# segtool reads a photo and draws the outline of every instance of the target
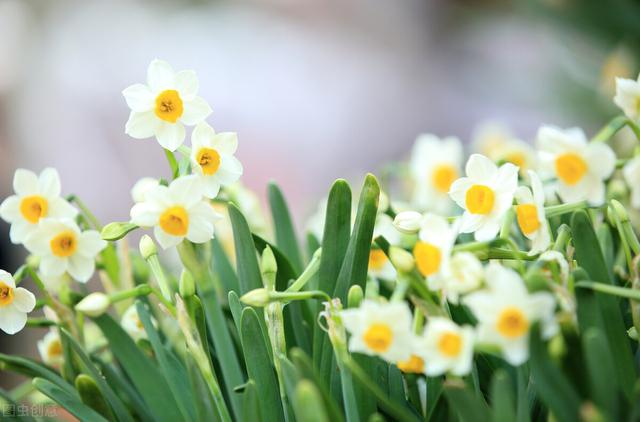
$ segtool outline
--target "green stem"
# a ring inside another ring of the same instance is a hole
[[[604,283],[595,282],[589,281],[580,281],[575,284],[575,287],[586,288],[603,293],[635,300],[640,300],[640,290],[636,290],[628,288],[616,286]]]
[[[318,299],[326,301],[330,301],[331,299],[324,291],[314,290],[309,291],[295,292],[269,292],[269,298],[275,300],[279,302],[285,302],[297,300]]]
[[[68,201],[76,204],[82,213],[96,230],[100,232],[102,229],[102,227],[98,220],[95,216],[78,196],[74,195],[67,196]]]
[[[502,239],[508,239],[510,235],[510,231],[512,227],[514,218],[515,217],[515,213],[513,207],[509,209],[504,217],[503,223],[500,230],[499,237]]]
[[[296,281],[289,286],[286,290],[286,292],[296,292],[301,290],[317,273],[320,267],[321,255],[321,249],[318,249],[313,255],[310,263]]]
[[[592,138],[591,142],[606,142],[614,135],[626,125],[630,124],[628,120],[624,115],[614,117],[606,126],[605,126]]]
[[[167,159],[171,169],[172,173],[172,178],[175,179],[179,177],[179,166],[174,154],[174,153],[166,149],[165,150],[165,155]]]
[[[571,230],[569,226],[563,223],[558,229],[556,238],[552,249],[556,251],[563,252],[566,247],[570,238]]]
[[[580,201],[573,203],[569,203],[557,205],[545,207],[545,214],[547,218],[551,218],[560,215],[573,212],[580,209],[584,209],[589,207],[587,201]]]
[[[147,258],[147,262],[155,279],[159,286],[162,293],[162,297],[169,303],[173,303],[173,293],[168,279],[162,267],[158,257],[156,254],[152,254]]]

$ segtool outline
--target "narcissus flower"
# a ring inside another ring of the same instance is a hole
[[[487,122],[478,126],[474,132],[474,148],[481,154],[486,156],[495,162],[508,162],[518,166],[521,173],[536,166],[536,155],[534,149],[527,143],[514,137],[510,130],[501,124],[494,122]]]
[[[145,201],[134,205],[130,213],[132,223],[142,227],[154,227],[154,236],[163,249],[178,245],[185,238],[195,243],[203,243],[212,239],[214,235],[214,223],[221,217],[202,196],[202,185],[197,177],[192,175],[178,178],[171,183],[168,187],[160,185],[150,190],[146,195]]]
[[[403,302],[385,303],[380,303],[370,300],[365,300],[359,308],[348,309],[341,312],[341,317],[346,330],[350,333],[349,350],[370,355],[377,355],[392,363],[409,359],[412,349],[413,335],[411,331],[412,316],[407,304]]]
[[[614,102],[625,114],[630,119],[636,121],[640,120],[640,75],[638,80],[627,79],[623,78],[616,78],[616,94],[614,98]]]
[[[103,240],[98,232],[94,230],[81,231],[75,221],[67,219],[54,219],[46,218],[41,221],[37,230],[30,234],[25,240],[24,244],[30,252],[40,257],[40,272],[47,277],[56,277],[61,276],[66,272],[77,281],[85,283],[90,279],[95,269],[95,257],[107,246],[107,242]]]
[[[44,363],[55,368],[59,368],[64,361],[63,349],[60,336],[57,330],[50,330],[37,344],[37,348],[41,358]]]
[[[215,199],[222,185],[228,185],[237,181],[243,173],[242,163],[234,157],[238,144],[237,135],[231,132],[220,133],[216,134],[211,126],[204,122],[197,125],[192,134],[192,150],[191,155],[192,167],[195,173],[201,176],[204,187],[204,196]]]
[[[211,109],[205,100],[197,96],[199,85],[195,72],[188,70],[176,72],[167,62],[159,60],[153,60],[147,69],[147,85],[141,84],[135,84],[122,91],[128,106],[132,110],[126,125],[125,132],[135,139],[143,139],[155,136],[161,146],[171,151],[175,151],[185,141],[185,125],[195,125],[205,120],[211,114]]]
[[[0,329],[8,334],[12,335],[22,330],[26,324],[27,318],[27,314],[34,309],[36,302],[35,296],[27,290],[20,287],[16,287],[15,282],[11,274],[0,269]]]
[[[147,192],[153,188],[159,185],[159,180],[154,178],[149,177],[145,177],[140,179],[136,182],[131,190],[131,196],[134,202],[134,203],[145,202]]]
[[[39,221],[43,218],[74,218],[78,211],[60,196],[61,186],[58,172],[52,168],[47,168],[38,176],[29,170],[19,169],[14,173],[13,186],[15,194],[5,199],[0,206],[0,217],[11,224],[10,239],[15,244],[22,243],[29,234],[37,229]]]
[[[463,299],[463,303],[469,307],[478,321],[477,332],[479,342],[496,345],[501,348],[505,360],[513,365],[520,365],[528,359],[529,346],[529,332],[532,325],[539,320],[541,324],[542,336],[547,339],[556,333],[558,326],[554,316],[555,306],[555,299],[549,292],[543,292],[529,293],[521,277],[514,271],[492,262],[486,269],[486,281],[488,289],[469,294]]]
[[[504,214],[510,209],[517,186],[518,174],[518,167],[510,163],[506,163],[498,168],[491,160],[481,154],[472,154],[466,165],[466,177],[460,178],[453,183],[449,193],[451,197],[459,206],[465,210],[461,220],[460,232],[465,233],[475,232],[475,239],[479,241],[487,241],[495,237],[500,228]]]
[[[425,277],[430,277],[439,273],[443,267],[447,265],[456,234],[444,218],[434,214],[425,214],[422,219],[418,240],[413,249],[413,253],[418,271]]]
[[[522,185],[518,188],[515,195],[518,204],[515,208],[517,221],[521,233],[533,242],[529,254],[534,255],[544,251],[549,247],[551,241],[548,224],[545,214],[544,206],[545,200],[544,188],[537,174],[532,171],[528,171],[532,190]]]
[[[428,279],[428,288],[435,291],[442,291],[444,297],[453,304],[457,304],[460,296],[476,289],[481,286],[484,276],[484,269],[481,263],[473,253],[464,251],[454,253],[442,270],[437,276]]]
[[[423,334],[417,341],[418,346],[417,353],[425,362],[424,373],[429,376],[438,376],[448,372],[460,376],[468,374],[471,369],[473,359],[474,333],[473,327],[469,326],[460,327],[448,318],[438,317],[431,317],[428,321]]]
[[[382,249],[372,247],[370,251],[368,265],[368,274],[372,277],[385,280],[395,280],[397,273],[390,260]]]
[[[448,137],[441,139],[433,135],[427,134],[418,137],[413,148],[411,159],[411,170],[415,186],[413,201],[416,206],[423,210],[427,210],[446,215],[451,209],[453,205],[447,193],[453,181],[459,177],[463,156],[463,150],[461,142],[456,137]]]
[[[640,156],[637,156],[627,162],[623,169],[623,175],[625,179],[631,190],[631,205],[635,208],[640,209]]]
[[[549,126],[543,126],[538,130],[537,143],[540,150],[539,154],[541,170],[553,175],[558,178],[557,191],[563,201],[568,202],[574,202],[586,200],[592,205],[596,206],[604,204],[605,199],[605,187],[604,180],[610,177],[615,168],[616,157],[612,149],[606,143],[589,143],[582,129],[574,128],[564,130]]]
[[[133,304],[126,310],[122,317],[121,324],[123,328],[135,341],[147,338],[147,334],[141,321],[138,314],[136,305]],[[152,319],[153,325],[156,325],[155,321]]]

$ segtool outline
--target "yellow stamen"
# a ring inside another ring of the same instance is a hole
[[[371,249],[369,257],[368,269],[376,271],[377,270],[381,270],[387,262],[389,260],[383,250],[379,249]]]
[[[485,215],[490,213],[493,209],[495,199],[495,195],[493,190],[487,186],[483,185],[472,185],[467,191],[465,197],[465,203],[468,211],[473,214],[480,214]]]
[[[409,373],[422,373],[424,369],[424,360],[416,355],[411,355],[409,359],[404,361],[397,362],[397,366],[402,372]]]
[[[457,171],[453,166],[446,164],[436,166],[432,173],[431,177],[433,186],[440,192],[445,193],[449,191],[450,187],[453,182],[457,177]]]
[[[577,154],[573,153],[566,153],[557,157],[555,161],[555,167],[558,178],[568,185],[574,185],[579,182],[588,170],[588,166],[584,159]]]
[[[73,231],[67,230],[60,233],[53,238],[50,242],[50,247],[53,254],[59,257],[68,257],[74,254],[77,248],[77,239],[76,235]]]
[[[162,120],[172,123],[175,123],[183,115],[183,102],[177,90],[164,90],[156,97],[155,104],[156,102],[155,112],[156,116]]]
[[[187,234],[189,226],[189,217],[185,209],[181,206],[173,206],[164,211],[160,217],[159,222],[160,227],[167,233],[176,236],[184,236]]]
[[[517,222],[523,234],[528,235],[535,232],[541,227],[536,206],[532,204],[521,204],[516,207]]]
[[[460,335],[454,332],[449,331],[442,334],[438,342],[437,346],[440,353],[447,357],[452,358],[457,356],[460,354],[462,347],[462,339]]]
[[[529,323],[526,317],[522,311],[515,307],[508,307],[503,310],[498,317],[496,325],[498,332],[502,335],[509,338],[517,338],[527,333],[529,327]]]
[[[209,148],[201,148],[198,152],[196,157],[197,161],[205,175],[214,175],[218,170],[221,162],[221,158],[219,153],[215,149]]]
[[[1,281],[0,282],[0,308],[6,306],[10,305],[14,300],[14,289],[8,285]]]
[[[415,258],[418,269],[422,275],[426,277],[435,273],[439,270],[441,262],[442,256],[440,249],[432,244],[426,242],[418,241],[413,250],[413,254]]]
[[[392,343],[393,335],[391,328],[387,325],[383,323],[372,323],[362,337],[366,345],[372,350],[379,353],[386,352]]]
[[[42,218],[46,216],[48,211],[48,201],[43,197],[38,195],[34,195],[23,198],[20,204],[20,211],[22,215],[29,223],[34,224],[38,222]]]
[[[62,353],[62,346],[60,340],[55,340],[50,343],[48,347],[47,352],[50,357],[60,356]]]

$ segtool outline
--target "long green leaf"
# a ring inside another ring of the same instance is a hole
[[[617,397],[618,389],[613,386],[610,380],[612,374],[615,370],[613,361],[606,344],[607,340],[602,330],[596,327],[591,327],[582,333],[582,343],[587,366],[591,394],[595,404],[606,414],[606,420],[622,420],[621,415],[618,414]]]
[[[484,421],[488,421],[490,417],[490,411],[484,399],[476,395],[474,391],[461,382],[446,382],[444,385],[444,394],[450,406],[458,415],[461,421],[465,422]]]
[[[108,420],[82,402],[77,395],[71,394],[57,385],[43,378],[34,378],[33,383],[36,389],[70,412],[73,415],[82,421],[108,422]]]
[[[303,380],[296,386],[293,398],[293,406],[296,417],[299,422],[329,422],[330,420],[326,410],[322,404],[321,394],[312,382],[307,380]]]
[[[260,400],[255,382],[250,378],[245,385],[245,389],[243,395],[243,420],[247,422],[262,422],[262,417],[260,413]]]
[[[220,280],[221,285],[223,286],[225,295],[232,291],[240,292],[240,286],[238,278],[228,257],[218,239],[213,239],[211,243],[212,245],[212,260],[211,264],[212,266],[211,270]]]
[[[89,376],[85,374],[79,374],[75,381],[75,386],[78,394],[82,402],[83,403],[101,415],[110,420],[114,420],[114,417],[106,400],[102,394],[96,382]]]
[[[283,194],[279,188],[275,183],[269,183],[268,188],[268,195],[276,238],[276,244],[289,259],[295,270],[298,274],[302,270],[303,262],[298,241],[288,207]]]
[[[52,370],[45,366],[32,360],[23,357],[0,354],[0,362],[4,365],[3,370],[8,370],[19,373],[31,378],[38,377],[46,379],[64,390],[70,394],[75,394],[75,390],[72,385],[68,383]]]
[[[142,352],[130,337],[113,318],[106,314],[94,319],[108,341],[112,352],[143,397],[154,417],[159,421],[173,421],[180,420],[181,414],[178,410],[178,405],[173,396],[166,379],[154,364]]]
[[[256,253],[256,248],[247,221],[238,208],[234,204],[229,204],[228,210],[233,230],[236,259],[236,266],[240,290],[239,292],[241,296],[251,290],[262,287],[262,281]]]
[[[492,422],[511,422],[516,420],[516,406],[514,394],[514,386],[512,383],[506,370],[502,369],[498,369],[493,375],[490,386],[492,410]]]

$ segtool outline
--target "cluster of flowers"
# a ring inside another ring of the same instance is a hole
[[[535,323],[541,324],[541,335],[548,340],[558,332],[557,313],[564,303],[548,290],[530,293],[520,273],[495,260],[484,266],[469,247],[470,243],[456,243],[461,235],[472,233],[478,243],[491,241],[499,237],[508,239],[514,218],[522,237],[531,241],[527,259],[555,263],[565,275],[570,265],[562,254],[551,249],[552,239],[545,207],[561,203],[578,207],[599,207],[605,204],[606,188],[618,165],[631,193],[631,206],[640,209],[640,155],[617,162],[615,152],[598,138],[589,142],[582,129],[545,126],[539,128],[535,150],[528,144],[513,137],[498,125],[486,125],[479,131],[475,146],[482,154],[472,154],[466,163],[464,176],[460,178],[463,155],[462,143],[455,137],[440,139],[433,135],[422,135],[416,141],[409,166],[414,188],[412,204],[394,203],[396,210],[403,209],[394,219],[383,213],[377,218],[375,236],[382,235],[396,250],[396,259],[390,258],[374,244],[369,257],[369,276],[384,281],[397,281],[401,267],[406,271],[415,267],[431,292],[441,299],[440,307],[424,325],[422,311],[412,312],[404,300],[365,299],[359,307],[341,311],[340,315],[345,328],[350,333],[349,350],[381,357],[404,371],[434,376],[449,373],[460,376],[471,372],[474,349],[495,350],[511,365],[520,365],[528,359],[529,331]],[[618,79],[615,102],[633,123],[640,119],[640,81]],[[462,304],[468,308],[477,322],[475,326],[457,324],[451,319],[450,307]],[[455,205],[462,210],[461,216],[447,217],[455,212]],[[382,212],[387,211],[387,201],[384,197]]]
[[[221,187],[236,182],[243,172],[242,164],[233,156],[238,146],[236,133],[217,133],[205,120],[211,112],[209,105],[198,95],[198,81],[194,72],[189,70],[176,72],[165,61],[155,60],[148,66],[147,85],[137,84],[125,89],[122,94],[132,111],[125,132],[134,138],[146,138],[155,136],[160,145],[172,152],[178,149],[189,159],[193,175],[178,177],[169,184],[157,179],[143,178],[132,188],[132,196],[135,204],[131,210],[131,224],[146,228],[153,227],[156,240],[165,249],[178,244],[185,238],[195,243],[207,242],[214,237],[214,224],[221,216],[214,210],[211,200],[217,196]],[[94,219],[86,215],[61,196],[61,185],[58,171],[48,167],[39,176],[28,170],[18,169],[15,173],[13,183],[15,195],[8,197],[0,206],[0,217],[11,225],[10,237],[13,244],[23,244],[34,257],[43,286],[49,291],[58,291],[61,285],[72,280],[85,284],[95,272],[97,258],[108,245],[101,237]],[[0,270],[0,329],[13,335],[25,327],[28,313],[34,310],[36,303],[34,294],[18,286],[10,273]],[[57,367],[62,360],[62,349],[57,329],[53,328],[38,345],[43,361]],[[138,318],[136,308],[132,306],[123,313],[122,325],[133,338],[138,339],[146,335]],[[76,306],[79,311],[91,308],[98,301],[108,305],[103,294]],[[183,145],[185,138],[185,125],[195,126],[191,136],[191,149]],[[49,321],[58,321],[55,311],[45,306],[45,315]],[[95,229],[88,229],[87,221],[93,223]]]

